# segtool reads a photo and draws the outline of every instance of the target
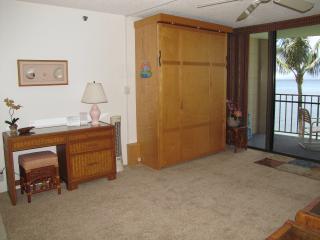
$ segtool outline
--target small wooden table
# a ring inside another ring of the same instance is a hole
[[[234,147],[234,152],[238,152],[239,149],[247,149],[247,127],[243,126],[238,126],[240,127],[228,127],[227,129],[227,133],[228,139],[227,137],[228,144],[233,144],[235,148]]]
[[[56,146],[59,163],[59,167],[60,177],[66,182],[68,190],[72,190],[77,188],[78,184],[82,182],[101,177],[106,177],[111,180],[116,178],[115,149],[115,131],[113,125],[102,123],[98,126],[93,126],[89,125],[77,127],[71,127],[65,126],[45,128],[35,129],[32,130],[33,134],[23,135],[13,134],[10,132],[2,132],[6,169],[7,183],[8,191],[12,204],[16,205],[17,199],[16,190],[16,186],[20,182],[15,180],[15,176],[13,160],[13,152],[30,149],[52,146]]]
[[[304,226],[310,229],[315,230],[320,232],[320,197],[319,197],[314,200],[308,205],[304,208],[298,211],[295,218],[296,223]]]
[[[292,240],[319,240],[320,238],[320,232],[316,231],[314,231],[305,227],[306,226],[299,225],[289,220],[285,223],[285,224],[273,233],[273,234],[266,238],[266,240],[287,240],[285,239]]]

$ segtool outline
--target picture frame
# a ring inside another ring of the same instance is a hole
[[[20,59],[17,60],[18,72],[18,76],[19,86],[23,87],[26,86],[39,86],[62,85],[68,85],[68,60],[28,60]]]

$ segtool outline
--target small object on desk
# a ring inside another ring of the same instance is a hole
[[[29,126],[31,127],[26,127],[18,129],[19,135],[24,135],[32,133],[30,131],[35,127],[33,126]]]
[[[80,126],[80,116],[68,116],[67,119],[67,126]]]
[[[228,144],[233,144],[235,148],[234,151],[234,152],[238,152],[238,149],[243,149],[243,147],[246,151],[247,147],[247,127],[243,126],[239,126],[241,127],[228,127],[227,132],[228,140]]]
[[[80,119],[80,124],[81,126],[86,125],[88,125],[89,121],[87,112],[81,112],[79,113]]]

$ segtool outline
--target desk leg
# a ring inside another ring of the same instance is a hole
[[[78,184],[76,183],[67,183],[67,190],[70,191],[74,190],[78,188]]]
[[[16,205],[17,199],[16,193],[15,178],[14,168],[13,161],[13,153],[11,149],[11,146],[4,142],[4,149],[5,161],[6,171],[7,183],[8,193],[10,197],[12,205]]]
[[[116,173],[111,173],[107,175],[107,179],[110,181],[116,179]]]

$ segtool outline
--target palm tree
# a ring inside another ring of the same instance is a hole
[[[305,73],[308,73],[316,77],[320,72],[320,41],[319,39],[313,48],[312,48],[307,38],[300,37],[296,37],[292,38],[279,39],[277,42],[277,71],[283,74],[287,74],[291,72],[294,74],[297,85],[298,93],[298,109],[302,108],[302,93],[303,95],[302,87]],[[302,134],[302,117],[303,116],[299,115],[299,133]]]

